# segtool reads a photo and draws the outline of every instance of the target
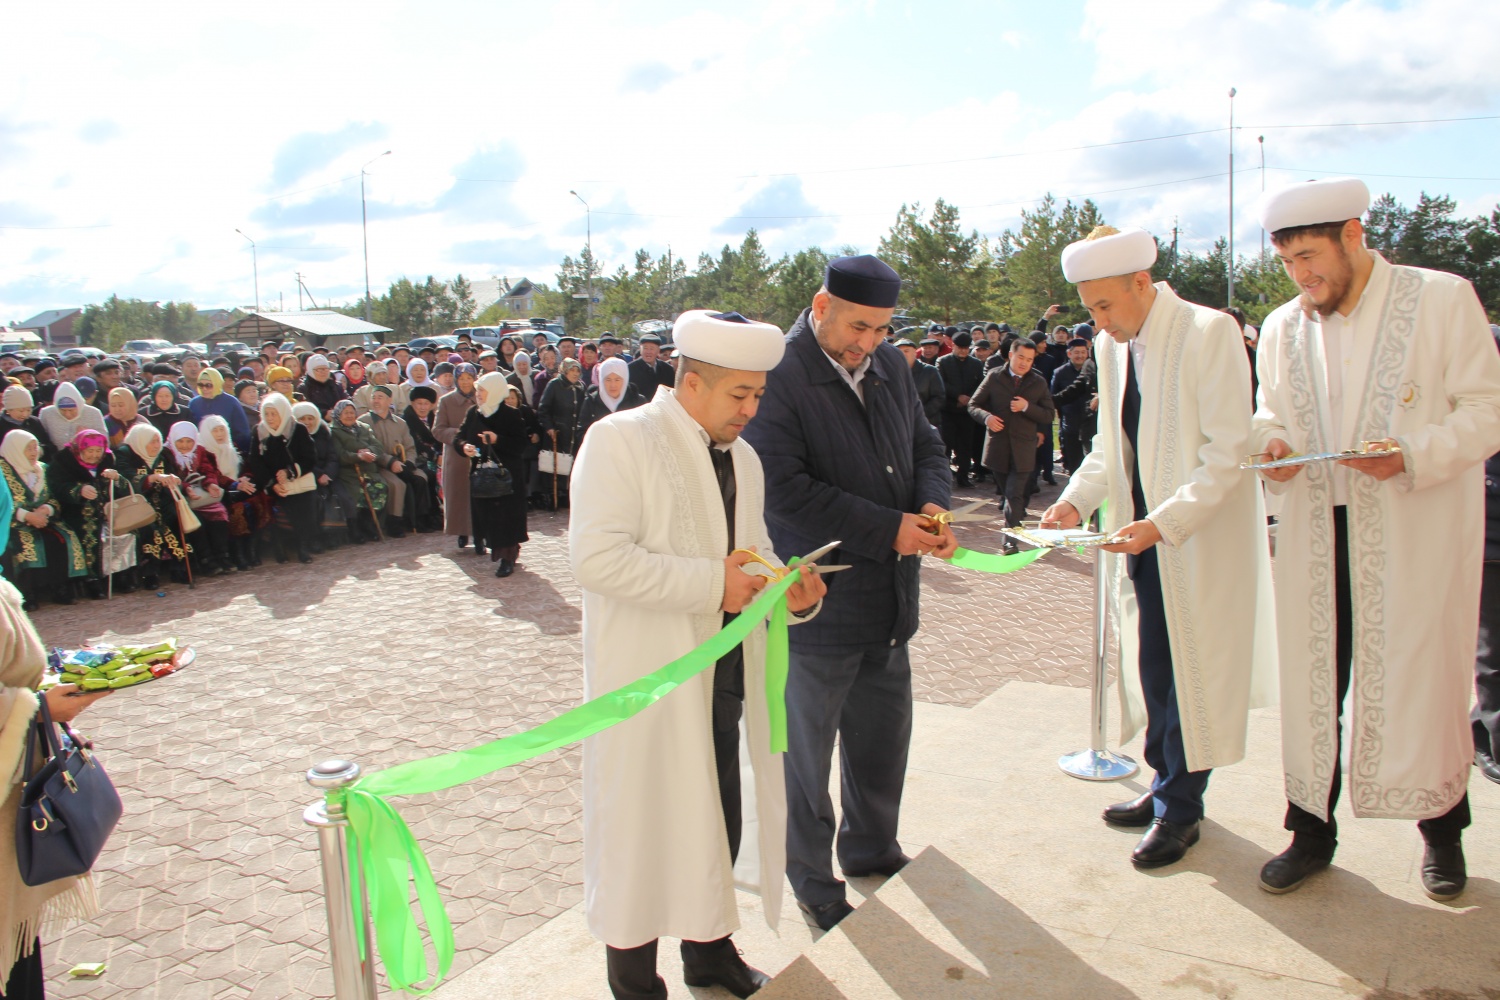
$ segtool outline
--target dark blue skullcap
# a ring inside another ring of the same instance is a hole
[[[1067,346],[1069,350],[1080,347],[1086,348],[1090,347],[1090,341],[1082,338],[1075,338],[1068,341]]]
[[[888,265],[871,254],[833,259],[829,264],[825,273],[825,286],[831,295],[856,304],[876,308],[894,308],[897,304],[901,287],[900,276]]]
[[[710,318],[723,321],[745,324],[752,322],[736,311],[730,311],[710,314]]]
[[[963,332],[955,332],[951,337],[954,347],[967,348],[972,347],[972,339],[969,333]]]

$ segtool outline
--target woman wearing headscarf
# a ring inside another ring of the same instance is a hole
[[[353,525],[357,519],[358,507],[353,498],[345,493],[339,479],[339,456],[329,427],[312,403],[304,401],[292,405],[292,417],[307,429],[312,441],[315,457],[313,472],[316,484],[318,529],[309,544],[313,554],[321,553],[327,545],[339,545],[339,536],[331,533],[343,527],[352,540],[354,533]]]
[[[306,428],[293,419],[291,402],[279,393],[271,393],[262,403],[260,423],[256,427],[253,450],[250,456],[251,477],[257,489],[268,493],[276,510],[277,562],[286,562],[288,543],[294,547],[300,562],[309,563],[313,559],[308,550],[317,530],[317,499],[315,490],[288,492],[302,475],[312,473],[316,461],[312,440]]]
[[[593,343],[583,343],[579,349],[579,356],[581,367],[581,380],[586,387],[591,387],[595,384],[594,371],[598,364],[598,346]]]
[[[224,492],[220,499],[225,510],[228,530],[228,553],[235,570],[245,571],[255,564],[255,540],[258,533],[270,520],[270,507],[245,474],[242,454],[234,445],[228,423],[220,416],[211,413],[199,425],[199,446],[207,462],[216,474]]]
[[[26,598],[28,610],[35,609],[40,594],[47,592],[59,604],[74,604],[72,580],[85,577],[89,571],[77,535],[60,520],[61,503],[52,496],[40,455],[40,444],[30,432],[18,430],[10,433],[0,444],[0,471],[11,495],[13,509],[10,538],[4,554],[7,577],[13,580]]]
[[[368,376],[364,363],[356,358],[350,358],[342,365],[342,387],[346,398],[354,399],[356,393],[367,386]]]
[[[228,514],[223,502],[226,492],[233,482],[219,472],[216,461],[200,444],[200,430],[190,421],[181,421],[170,428],[167,449],[172,459],[171,469],[184,482],[181,491],[201,523],[200,531],[208,544],[199,546],[197,531],[190,536],[194,554],[193,566],[196,574],[204,576],[223,575],[231,572]]]
[[[434,435],[432,430],[438,394],[430,388],[420,387],[412,390],[410,402],[402,414],[416,446],[413,461],[425,472],[429,501],[427,506],[429,526],[436,530],[441,530],[443,525],[443,512],[439,492],[439,461],[442,453],[443,445]]]
[[[499,371],[482,376],[476,384],[476,406],[467,411],[458,436],[465,454],[470,459],[465,472],[470,472],[486,459],[498,460],[509,472],[514,488],[510,495],[497,498],[471,498],[472,518],[476,552],[488,545],[492,560],[498,561],[496,577],[507,577],[513,572],[522,543],[527,542],[527,499],[524,489],[527,450],[539,440],[540,428],[531,409],[520,403],[520,390],[508,382],[504,373]]]
[[[127,386],[118,386],[111,390],[107,398],[108,412],[105,419],[106,433],[111,448],[117,448],[123,444],[125,435],[132,427],[149,423],[139,412],[139,402],[134,392]]]
[[[578,441],[580,446],[589,428],[598,421],[620,410],[627,410],[644,404],[646,400],[628,381],[628,366],[621,358],[609,358],[599,365],[600,384],[597,388],[590,390],[583,404],[579,420]]]
[[[79,430],[87,428],[105,432],[103,414],[95,407],[86,403],[76,386],[68,382],[60,382],[55,389],[52,404],[41,410],[40,419],[53,447],[59,449],[66,447]]]
[[[173,581],[187,582],[186,560],[192,551],[181,532],[172,487],[181,487],[181,479],[172,472],[171,459],[165,450],[163,435],[153,426],[136,426],[127,433],[123,446],[115,450],[115,466],[133,491],[146,497],[157,516],[156,521],[137,530],[137,562],[142,584],[149,591],[160,584],[160,572],[164,565]]]
[[[423,359],[419,357],[410,359],[406,368],[406,381],[397,387],[394,404],[403,411],[410,401],[410,391],[417,387],[426,387],[432,389],[439,398],[443,395],[442,389],[429,378],[429,364]]]
[[[0,441],[13,430],[26,430],[37,438],[41,447],[41,458],[44,463],[50,461],[55,452],[45,429],[40,420],[35,414],[33,397],[30,391],[19,385],[7,385],[0,400]]]
[[[456,363],[445,361],[433,365],[432,376],[441,397],[445,393],[452,390],[455,384],[456,374],[457,369],[463,362]]]
[[[105,598],[103,555],[101,537],[106,523],[110,481],[119,479],[104,433],[85,428],[79,432],[68,447],[60,451],[54,460],[45,467],[50,493],[60,504],[59,521],[71,530],[79,542],[87,572],[83,580],[85,591],[93,600]],[[134,589],[128,583],[122,590]]]
[[[223,418],[229,426],[233,442],[236,448],[247,450],[250,445],[251,426],[239,401],[223,392],[223,375],[215,368],[209,367],[203,369],[197,377],[197,393],[188,406],[193,422],[200,426],[208,415],[217,415]]]
[[[339,462],[339,480],[345,493],[353,498],[358,508],[358,515],[349,525],[350,539],[357,544],[380,538],[376,523],[386,506],[387,486],[379,475],[380,468],[390,466],[391,456],[385,454],[370,427],[359,422],[357,411],[352,401],[342,400],[334,407],[330,427]]]
[[[316,405],[323,416],[328,417],[335,405],[345,398],[344,390],[332,377],[332,368],[328,358],[320,354],[313,354],[306,360],[307,374],[300,384],[299,389],[304,399]]]
[[[536,377],[539,373],[533,371],[529,354],[518,351],[514,357],[514,367],[507,380],[520,391],[523,404],[535,410],[539,404],[541,395],[544,390],[545,381],[538,383]]]
[[[6,815],[15,816],[19,811],[23,784],[30,776],[22,766],[32,722],[43,698],[55,723],[71,722],[87,707],[110,691],[84,692],[69,684],[58,684],[44,693],[37,693],[47,664],[47,652],[23,609],[22,598],[13,585],[0,581],[0,771]],[[39,937],[42,928],[54,933],[64,922],[94,917],[101,909],[91,873],[27,887],[21,879],[14,853],[14,837],[9,837],[0,849],[0,984],[7,1000],[36,1000],[45,996],[45,981]]]
[[[191,419],[187,408],[179,404],[176,385],[164,379],[159,379],[151,385],[146,416],[148,421],[160,434],[164,441],[172,425],[182,420]]]
[[[466,414],[475,404],[475,377],[471,370],[457,376],[455,389],[439,397],[432,433],[443,445],[441,480],[444,512],[444,533],[457,536],[458,548],[465,548],[472,533],[469,497],[469,478],[470,464],[460,449],[457,436]]]
[[[548,382],[543,392],[537,409],[538,421],[543,430],[543,449],[571,456],[576,454],[578,442],[578,427],[587,391],[582,379],[582,366],[575,359],[564,359],[560,364],[560,376]],[[552,509],[552,480],[556,480],[558,503],[563,506],[567,493],[567,477],[553,473],[539,473],[537,483],[543,508]]]

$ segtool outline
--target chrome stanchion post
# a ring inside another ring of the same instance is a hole
[[[368,921],[368,906],[363,883],[360,887],[360,916],[354,912],[345,828],[348,824],[341,795],[325,794],[324,800],[309,805],[304,812],[304,823],[317,829],[329,933],[329,951],[336,1000],[375,1000],[377,995],[374,971],[374,945]],[[360,768],[356,763],[330,759],[308,770],[306,777],[309,784],[328,793],[347,787],[359,778]],[[365,943],[365,956],[361,959],[356,920],[363,920],[362,937]]]
[[[1102,546],[1095,546],[1094,601],[1094,660],[1092,682],[1091,748],[1064,755],[1057,763],[1063,771],[1077,778],[1097,781],[1116,780],[1132,776],[1139,770],[1139,765],[1129,756],[1113,753],[1107,749],[1106,724],[1107,720],[1108,602],[1108,587],[1105,574],[1105,552]]]

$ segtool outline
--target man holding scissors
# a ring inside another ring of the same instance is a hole
[[[1120,614],[1121,743],[1146,726],[1145,758],[1156,773],[1147,794],[1104,810],[1106,823],[1147,828],[1131,859],[1141,869],[1176,863],[1197,840],[1210,768],[1236,763],[1244,755],[1249,707],[1274,701],[1275,647],[1268,544],[1259,487],[1252,475],[1237,468],[1248,450],[1250,431],[1249,366],[1236,323],[1228,315],[1180,299],[1165,282],[1153,284],[1149,272],[1156,259],[1156,244],[1150,233],[1101,227],[1063,251],[1062,268],[1095,322],[1100,408],[1097,442],[1057,502],[1044,514],[1044,525],[1074,527],[1107,501],[1105,529],[1117,541],[1104,549],[1125,555],[1123,573],[1116,559],[1108,582]]]
[[[1282,729],[1290,848],[1263,866],[1260,885],[1270,893],[1288,893],[1331,862],[1337,843],[1336,805],[1341,793],[1341,707],[1354,728],[1348,769],[1353,815],[1417,820],[1425,845],[1421,879],[1429,897],[1446,901],[1461,895],[1467,882],[1461,836],[1470,819],[1467,785],[1474,749],[1469,723],[1484,550],[1484,460],[1500,447],[1500,364],[1480,301],[1468,281],[1451,274],[1390,264],[1365,246],[1361,217],[1369,206],[1369,189],[1355,178],[1300,183],[1268,194],[1261,204],[1261,221],[1299,295],[1266,318],[1258,351],[1259,403],[1254,419],[1256,447],[1270,460],[1369,451],[1369,457],[1304,462],[1263,472],[1283,501],[1278,533],[1277,626],[1281,645]]]
[[[759,416],[745,433],[766,467],[767,526],[779,552],[804,552],[834,537],[844,541],[835,555],[852,570],[829,579],[829,594],[817,619],[793,630],[787,699],[789,751],[786,756],[788,878],[804,912],[825,931],[851,912],[844,883],[832,871],[836,819],[828,789],[834,740],[840,740],[843,816],[837,839],[838,859],[845,875],[892,875],[908,861],[896,838],[912,720],[911,675],[906,643],[918,629],[920,555],[950,556],[958,545],[949,526],[934,519],[950,505],[951,476],[941,438],[925,416],[907,365],[898,349],[883,342],[900,293],[900,279],[888,265],[873,256],[837,258],[826,268],[825,283],[786,337],[786,354],[769,376]]]

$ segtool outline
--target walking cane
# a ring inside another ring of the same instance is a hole
[[[109,496],[107,529],[108,533],[107,547],[108,553],[107,557],[108,563],[102,569],[107,577],[107,600],[112,600],[113,572],[108,571],[113,564],[114,512],[113,508],[114,492],[114,478],[109,479]]]
[[[186,539],[186,535],[183,529],[181,515],[179,509],[178,514],[178,536],[183,555],[183,560],[187,573],[190,590],[195,590],[196,586],[191,565],[190,551]],[[173,489],[174,501],[182,496]]]
[[[355,467],[356,473],[376,530],[378,540],[384,542],[384,536],[380,524],[378,515],[373,506],[372,500],[367,487],[365,477],[356,460]]]
[[[552,448],[554,454],[552,476],[552,488],[554,505],[553,510],[556,511],[559,502],[558,489],[558,476],[557,467],[558,461],[557,444],[556,440],[557,434],[554,429],[549,432],[551,438]]]

